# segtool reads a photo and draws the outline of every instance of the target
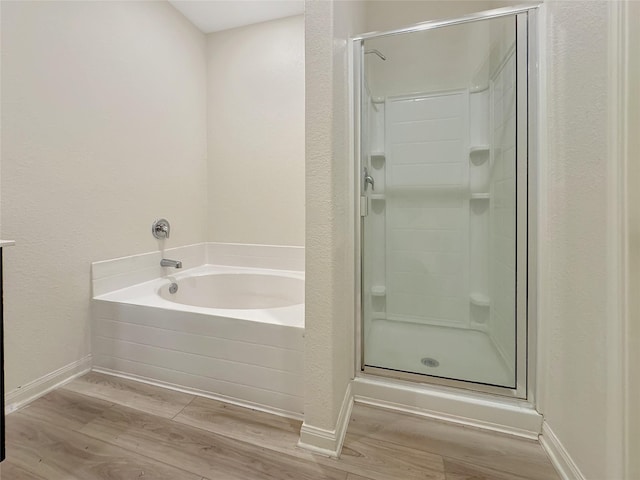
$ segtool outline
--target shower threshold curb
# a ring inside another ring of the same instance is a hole
[[[365,404],[418,416],[427,417],[481,429],[493,431],[530,439],[537,439],[541,432],[543,416],[527,401],[513,398],[499,397],[456,389],[422,384],[414,385],[405,382],[389,379],[372,378],[364,375],[355,378],[351,383],[355,402]]]

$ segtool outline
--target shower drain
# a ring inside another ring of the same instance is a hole
[[[439,361],[436,360],[436,359],[428,357],[425,357],[421,359],[421,363],[424,365],[428,367],[438,367],[439,365]]]

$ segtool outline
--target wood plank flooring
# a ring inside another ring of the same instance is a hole
[[[14,480],[115,480],[143,479],[158,480],[232,480],[275,479],[310,480],[320,479],[343,480],[558,480],[558,476],[538,443],[358,405],[354,407],[341,458],[337,460],[315,455],[296,447],[301,422],[102,374],[90,373],[43,397],[7,417],[7,459],[2,465],[3,478]]]

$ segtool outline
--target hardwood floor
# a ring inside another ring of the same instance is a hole
[[[358,405],[354,408],[341,458],[337,460],[315,455],[296,447],[301,422],[102,374],[90,373],[43,397],[7,417],[7,459],[2,465],[3,478],[14,480],[127,480],[132,479],[169,480],[250,480],[257,479],[408,480],[415,479],[460,480],[555,480],[559,478],[538,443]]]

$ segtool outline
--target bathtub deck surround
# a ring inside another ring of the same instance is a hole
[[[294,418],[301,418],[303,406],[304,248],[296,247],[208,243],[93,263],[92,268],[93,290],[92,315],[93,319],[92,334],[94,369],[225,401]],[[183,268],[161,267],[160,260],[167,257],[182,259]]]
[[[238,244],[209,242],[190,245],[95,262],[91,266],[91,275],[93,291],[93,297],[155,279],[167,275],[172,270],[160,267],[161,258],[175,258],[181,261],[185,270],[206,264],[274,269],[305,272],[304,247]]]

